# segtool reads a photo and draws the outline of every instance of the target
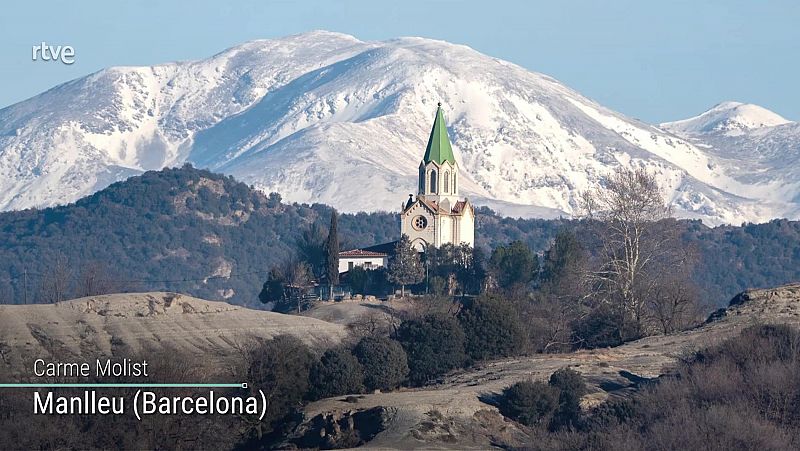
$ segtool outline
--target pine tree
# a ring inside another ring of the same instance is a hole
[[[333,301],[333,296],[334,286],[339,283],[339,252],[338,227],[338,216],[336,210],[332,210],[328,237],[325,244],[325,267],[329,285],[329,299]]]
[[[395,248],[395,255],[389,268],[388,277],[390,282],[401,285],[401,296],[405,298],[405,285],[418,283],[422,281],[424,277],[424,269],[417,251],[413,248],[407,235],[404,234],[398,242]]]

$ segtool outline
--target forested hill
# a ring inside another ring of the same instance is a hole
[[[685,239],[697,245],[700,260],[695,269],[694,278],[703,292],[709,297],[709,301],[717,306],[725,305],[734,295],[748,288],[765,288],[800,281],[800,221],[791,221],[783,219],[778,219],[762,224],[745,224],[741,226],[721,226],[712,229],[704,226],[700,221],[686,222]]]
[[[50,301],[61,290],[68,298],[93,289],[121,291],[171,290],[189,293],[208,299],[228,299],[232,302],[247,304],[259,303],[256,298],[270,266],[293,257],[304,232],[316,221],[327,223],[330,213],[329,206],[286,205],[275,195],[266,196],[229,177],[185,166],[183,168],[149,172],[112,185],[106,189],[70,205],[40,210],[27,210],[0,214],[0,298],[6,303]],[[340,220],[343,246],[357,246],[395,240],[400,226],[390,214],[344,215]]]
[[[2,213],[0,217],[0,303],[48,302],[94,291],[140,291],[163,290],[184,292],[208,299],[221,299],[256,306],[258,293],[270,267],[296,257],[303,242],[320,238],[329,220],[331,208],[324,205],[284,204],[276,193],[267,196],[231,178],[188,166],[144,173],[66,206]],[[776,285],[800,279],[800,222],[774,221],[766,224],[709,229],[698,222],[685,222],[685,238],[697,243],[702,260],[694,276],[711,301],[719,305],[744,288]],[[559,228],[569,225],[569,221],[501,218],[485,207],[478,210],[476,238],[480,247],[490,248],[519,239],[538,252],[545,250]],[[397,240],[400,227],[395,213],[341,214],[339,221],[341,248],[346,249]]]

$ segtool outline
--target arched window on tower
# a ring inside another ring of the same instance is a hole
[[[449,191],[449,183],[450,175],[449,171],[446,171],[444,174],[444,185],[443,189],[445,194],[447,194]]]
[[[457,194],[457,174],[455,171],[453,174],[453,183],[452,192],[453,194]]]
[[[418,179],[419,183],[418,190],[418,194],[422,195],[423,194],[425,193],[425,173],[424,168],[420,168],[419,171],[419,175]]]
[[[437,171],[433,170],[430,173],[430,192],[435,194],[436,192],[437,194],[437,181],[436,172]]]

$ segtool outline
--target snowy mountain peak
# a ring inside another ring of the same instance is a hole
[[[776,113],[757,105],[730,101],[719,104],[699,115],[688,119],[661,124],[662,127],[675,132],[691,134],[716,133],[722,133],[732,135],[740,134],[746,130],[783,125],[791,122]]]
[[[416,185],[416,177],[438,101],[442,105],[454,155],[462,171],[460,190],[476,205],[486,205],[509,215],[549,217],[577,214],[579,192],[602,184],[605,177],[622,167],[643,167],[656,175],[665,194],[682,217],[700,218],[712,224],[758,222],[777,217],[800,217],[800,132],[788,125],[777,140],[757,144],[759,163],[747,167],[754,154],[747,146],[702,142],[680,129],[702,129],[712,123],[739,124],[742,130],[759,130],[788,121],[756,106],[725,103],[693,119],[666,125],[673,133],[628,118],[602,106],[552,78],[478,52],[466,46],[422,38],[401,38],[384,41],[362,41],[346,34],[317,31],[282,38],[247,42],[202,60],[138,67],[110,68],[58,86],[35,97],[0,110],[0,210],[66,204],[141,171],[186,163],[228,174],[267,192],[278,191],[287,201],[328,203],[343,211],[397,210]],[[730,148],[748,148],[748,154],[730,154]]]

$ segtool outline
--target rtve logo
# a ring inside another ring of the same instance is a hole
[[[36,45],[32,47],[32,60],[37,61],[41,59],[43,61],[56,61],[60,60],[63,64],[70,65],[74,63],[75,51],[72,46],[52,46],[43,41],[42,41],[40,45]]]

